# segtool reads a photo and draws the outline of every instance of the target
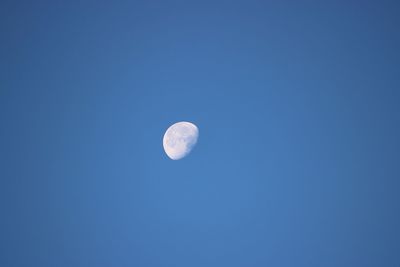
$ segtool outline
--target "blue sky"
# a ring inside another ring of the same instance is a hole
[[[2,36],[0,46],[0,266],[175,266],[230,266],[399,266],[400,220],[400,165],[399,158],[400,140],[400,61],[399,5],[393,1],[337,1],[333,2],[257,1],[165,1],[69,2],[45,1],[4,1],[0,4]],[[199,143],[189,156],[179,161],[171,161],[162,150],[162,138],[166,129],[176,121],[191,121],[200,128]]]

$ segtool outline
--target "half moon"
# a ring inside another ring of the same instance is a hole
[[[177,160],[181,159],[189,154],[192,150],[196,144],[198,139],[199,133],[197,126],[192,123],[183,121],[184,122],[179,122],[172,125],[167,129],[164,135],[163,140],[163,146],[166,154],[173,160]]]

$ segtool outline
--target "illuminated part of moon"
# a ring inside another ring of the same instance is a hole
[[[165,133],[163,139],[163,146],[166,154],[173,160],[177,160],[181,159],[189,154],[196,144],[198,139],[199,134],[199,130],[193,123],[187,122],[178,122],[169,127]]]

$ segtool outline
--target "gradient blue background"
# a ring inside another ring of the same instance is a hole
[[[139,266],[203,267],[240,266],[400,266],[400,63],[400,9],[396,1],[241,1],[180,1],[107,1],[2,1],[0,8],[1,33],[0,76],[0,266]],[[162,150],[162,137],[168,125],[181,120],[193,121],[200,129],[200,141],[190,156],[180,161],[171,161]]]

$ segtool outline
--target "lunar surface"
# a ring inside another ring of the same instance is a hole
[[[178,160],[183,158],[189,154],[196,144],[198,139],[199,134],[199,130],[193,123],[187,122],[178,122],[169,127],[165,133],[163,139],[163,146],[166,154],[173,160]]]

